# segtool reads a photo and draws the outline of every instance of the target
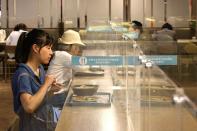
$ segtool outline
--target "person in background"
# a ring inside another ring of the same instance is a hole
[[[53,40],[47,33],[42,30],[37,29],[33,29],[28,33],[22,33],[20,37],[17,46],[20,48],[16,48],[16,52],[21,55],[16,55],[16,62],[19,64],[12,78],[12,88],[14,105],[14,109],[15,113],[19,116],[20,120],[19,125],[20,131],[53,131],[55,128],[57,120],[54,117],[53,107],[47,102],[48,91],[57,91],[60,89],[55,86],[55,77],[51,75],[46,75],[42,64],[48,64],[51,58],[53,53],[51,49],[53,44]]]
[[[17,24],[14,28],[14,29],[10,34],[6,40],[6,45],[16,46],[19,38],[22,32],[27,32],[26,29],[27,31],[27,26],[25,24],[21,23],[19,24]],[[9,58],[13,58],[16,56],[14,54],[10,53],[8,55]]]
[[[129,24],[131,25],[128,29],[128,33],[124,33],[123,36],[123,38],[127,39],[131,39],[138,40],[139,39],[141,34],[142,34],[143,30],[142,23],[136,20],[133,21]]]
[[[72,56],[80,56],[82,53],[82,47],[86,45],[81,41],[81,39],[79,33],[73,30],[68,30],[64,32],[61,38],[59,38],[58,52],[57,50],[56,52],[55,50],[54,55],[49,65],[48,69],[47,74],[52,75],[54,75],[56,78],[56,82],[64,87],[62,91],[52,97],[51,102],[52,100],[53,105],[61,108],[63,105],[67,96],[69,83],[72,78],[73,74],[73,69],[76,70],[77,70],[77,68],[73,66],[71,62]]]
[[[163,41],[168,40],[176,40],[176,33],[173,29],[173,26],[171,24],[167,23],[165,23],[164,25],[163,23],[161,30],[158,31],[152,35],[152,38],[155,40],[160,40],[162,41],[165,40]]]
[[[14,28],[14,29],[10,34],[6,40],[6,45],[11,45],[16,46],[20,35],[21,35],[22,32],[26,32],[27,30],[27,26],[23,23],[19,23],[21,24],[17,24]]]
[[[140,34],[143,32],[142,23],[138,21],[134,20],[131,22],[131,28],[130,26],[129,31],[134,31],[139,33]]]

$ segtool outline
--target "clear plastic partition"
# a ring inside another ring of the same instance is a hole
[[[69,128],[69,130],[80,130],[84,131],[91,130],[100,131],[111,130],[115,131],[126,130],[124,131],[130,130],[131,125],[129,116],[131,115],[128,106],[132,103],[134,109],[134,105],[140,107],[140,100],[135,99],[137,94],[133,96],[138,88],[134,88],[135,78],[135,71],[136,73],[135,65],[128,66],[127,61],[129,55],[134,56],[136,52],[133,49],[133,41],[108,41],[104,40],[102,41],[90,40],[86,42],[86,46],[83,50],[83,53],[81,57],[76,56],[72,58],[72,63],[80,68],[74,72],[74,76],[71,87],[71,90],[65,104],[61,114],[60,120],[57,126],[57,130],[59,130],[63,127]],[[82,86],[87,89],[87,86],[98,87],[97,91],[94,95],[88,96],[82,96],[76,93],[75,89]],[[132,91],[130,92],[128,91],[128,87],[131,87]],[[79,123],[78,126],[73,126],[77,123],[75,122]],[[127,71],[129,70],[130,74],[128,76]],[[138,117],[134,116],[137,121]],[[130,100],[128,99],[133,98]]]
[[[141,92],[141,108],[142,112],[141,119],[141,129],[139,130],[150,131],[159,130],[163,131],[168,130],[185,131],[190,130],[195,131],[197,126],[196,117],[196,97],[194,96],[195,88],[190,85],[191,84],[195,85],[196,78],[194,74],[190,73],[187,66],[189,66],[190,70],[195,71],[194,67],[195,63],[194,61],[190,62],[191,58],[195,58],[194,54],[192,55],[184,54],[188,46],[184,44],[184,47],[180,46],[180,43],[176,41],[170,41],[166,40],[164,41],[138,41],[137,43],[144,55],[145,61],[143,65],[143,60],[141,66],[145,65],[144,66],[141,71],[141,80],[140,84]],[[183,60],[190,61],[186,67],[183,63]],[[148,63],[151,62],[151,64]]]
[[[121,22],[105,20],[93,20],[91,21],[90,21],[86,30],[84,34],[82,30],[81,33],[82,39],[87,40],[114,40],[112,41],[118,40],[123,40],[122,33],[127,32],[128,32],[128,26],[129,24],[125,22]]]
[[[56,130],[66,129],[73,130],[88,130],[103,131],[107,130],[120,131],[164,131],[168,130],[177,131],[194,131],[197,129],[196,114],[196,101],[195,88],[193,87],[186,88],[183,86],[179,86],[180,78],[183,77],[182,73],[185,69],[179,64],[183,56],[179,54],[180,52],[180,47],[175,41],[139,41],[129,40],[125,41],[99,40],[86,40],[86,46],[83,50],[83,55],[80,57],[72,57],[72,64],[80,68],[75,72],[69,96],[67,99],[61,114]],[[84,88],[87,86],[97,86],[98,88],[97,92],[92,96],[78,96],[73,89],[77,86],[81,86]],[[184,57],[190,58],[190,57],[184,54]],[[74,126],[77,122],[79,126]]]
[[[47,0],[24,1],[9,0],[1,2],[1,21],[0,26],[3,28],[12,28],[18,23],[23,22],[30,28],[56,28],[64,23],[64,28],[87,28],[80,31],[82,41],[87,45],[83,47],[82,56],[72,56],[72,63],[73,77],[67,84],[69,91],[63,107],[56,127],[56,131],[60,131],[64,130],[69,131],[197,131],[197,54],[196,21],[192,19],[192,15],[197,16],[192,10],[194,6],[188,5],[190,1],[181,1],[177,7],[177,0],[165,0],[161,1],[145,0],[132,1],[128,4],[126,0],[121,4],[120,1],[92,0],[63,0],[59,1]],[[0,57],[1,66],[0,71],[1,78],[5,83],[1,82],[0,86],[5,87],[10,86],[10,79],[15,69],[16,65],[5,61],[6,56],[3,54]],[[129,23],[122,22],[123,14],[131,17],[131,20],[138,20],[142,22],[143,26],[143,32],[134,40],[124,33],[130,33],[131,37],[133,33],[128,31]],[[171,38],[161,35],[160,39],[153,39],[153,35],[158,32],[166,21],[173,25],[176,32],[176,38]],[[28,13],[24,13],[24,5],[27,5]],[[49,119],[53,117],[47,107]],[[132,12],[122,12],[125,7]],[[51,121],[44,127],[50,127]],[[1,45],[3,53],[5,45]],[[57,103],[61,101],[58,97]],[[121,5],[116,7],[112,5]]]

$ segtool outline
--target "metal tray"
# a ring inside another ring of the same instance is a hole
[[[75,72],[75,76],[104,76],[104,71],[77,71],[79,72]]]
[[[95,95],[91,96],[77,96],[73,94],[72,93],[68,99],[68,103],[67,104],[71,106],[110,106],[111,104],[111,95],[110,93],[102,92],[97,92]],[[75,98],[86,98],[81,100],[83,101],[76,101]],[[96,98],[93,100],[90,98]],[[89,100],[88,100],[89,98],[91,99]]]
[[[144,106],[150,106],[148,105],[155,106],[168,106],[173,104],[172,98],[168,96],[151,96],[149,100],[147,99],[141,98],[141,104]]]

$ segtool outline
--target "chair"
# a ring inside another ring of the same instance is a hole
[[[5,49],[5,43],[0,43],[0,52],[3,52]]]
[[[15,54],[15,52],[16,46],[6,45],[5,48],[5,54],[4,65],[5,63],[4,69],[5,73],[4,76],[5,74],[4,78],[6,82],[7,81],[7,77],[10,73],[11,75],[11,68],[14,67],[15,68],[16,67],[16,63],[15,58],[11,58],[10,59],[9,54]]]
[[[5,53],[5,45],[6,47],[5,43],[0,43],[0,62],[2,65],[1,66],[1,70],[3,73],[2,72],[3,76],[5,72],[4,73],[4,69],[5,63],[4,65]]]
[[[191,43],[188,44],[186,44],[183,49],[184,49],[184,51],[188,54],[184,55],[181,55],[179,58],[179,74],[182,74],[182,65],[186,65],[185,66],[188,73],[189,65],[196,64],[197,62],[197,55],[196,57],[197,53],[197,46],[195,44]]]
[[[0,62],[3,62],[5,53],[4,50],[5,52],[5,44],[0,44]]]
[[[157,54],[160,55],[177,55],[177,46],[175,41],[158,41],[157,46],[156,44],[157,48]]]
[[[173,41],[174,39],[170,36],[166,34],[154,34],[153,33],[152,38],[158,41]]]

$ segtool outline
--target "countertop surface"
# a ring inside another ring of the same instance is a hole
[[[111,106],[71,106],[67,105],[68,99],[66,101],[62,110],[61,115],[56,128],[56,131],[196,131],[197,125],[196,118],[192,116],[188,109],[181,105],[176,105],[172,104],[172,96],[175,90],[176,85],[172,82],[162,70],[156,66],[150,70],[139,65],[140,66],[134,66],[134,69],[129,70],[134,72],[127,75],[122,72],[120,72],[119,67],[104,67],[104,76],[78,76],[73,79],[72,85],[89,84],[93,83],[99,85],[98,92],[106,92],[111,93],[112,97],[112,101]],[[93,54],[99,54],[99,52],[92,51]],[[68,95],[72,95],[72,90],[70,90]],[[101,54],[105,55],[107,53],[103,52]]]
[[[80,84],[95,83],[99,84],[99,91],[104,91],[113,94],[113,99],[111,105],[106,107],[100,106],[70,106],[65,103],[61,115],[60,119],[57,124],[56,131],[63,131],[61,130],[70,131],[131,131],[146,131],[148,127],[150,131],[164,131],[168,130],[185,131],[194,131],[197,129],[197,125],[196,118],[193,117],[188,110],[180,105],[176,106],[171,103],[164,104],[150,103],[142,104],[141,95],[145,96],[146,99],[149,100],[149,96],[153,95],[155,90],[153,90],[152,94],[148,95],[148,92],[144,91],[148,85],[144,84],[143,88],[136,88],[131,85],[137,84],[137,86],[141,85],[142,81],[147,82],[147,76],[145,80],[139,78],[138,82],[134,82],[133,76],[130,76],[129,86],[127,88],[125,87],[113,86],[112,75],[112,70],[106,67],[104,76],[88,77],[75,77],[72,84]],[[126,83],[126,78],[122,77],[121,81]],[[155,72],[161,69],[157,68],[152,71]],[[165,95],[166,91],[160,93],[160,95]],[[167,78],[162,80],[166,81]],[[159,86],[154,88],[160,88]],[[174,86],[172,82],[172,87]]]

